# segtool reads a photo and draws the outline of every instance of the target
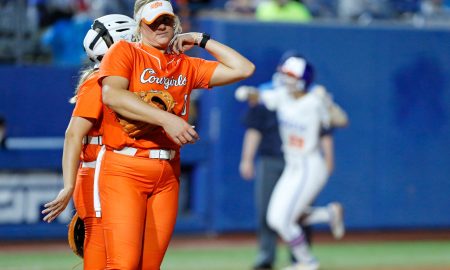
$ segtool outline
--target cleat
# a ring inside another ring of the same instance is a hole
[[[300,263],[297,263],[293,265],[289,266],[285,268],[282,269],[285,270],[318,270],[319,268],[319,262],[315,260],[308,263],[304,262]]]
[[[330,226],[332,234],[335,239],[340,239],[344,236],[345,232],[344,220],[343,213],[343,208],[341,204],[336,202],[335,202],[328,204],[328,209],[331,215]]]

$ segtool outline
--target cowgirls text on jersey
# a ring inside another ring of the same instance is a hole
[[[159,77],[155,75],[156,71],[155,70],[150,68],[145,68],[147,69],[144,69],[140,77],[140,79],[141,83],[145,84],[146,83],[153,83],[163,85],[167,91],[169,87],[174,86],[185,86],[187,83],[187,78],[181,74],[176,78]]]

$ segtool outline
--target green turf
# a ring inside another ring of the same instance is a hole
[[[428,270],[438,266],[442,269],[450,269],[450,242],[402,242],[380,243],[336,243],[330,244],[319,244],[314,246],[313,251],[320,261],[322,270],[347,270],[382,269],[387,266],[393,269],[407,269],[411,268]],[[246,245],[231,247],[204,247],[196,245],[188,248],[169,248],[162,269],[167,270],[245,270],[250,269],[256,253],[255,247]],[[43,252],[35,251],[34,252],[0,253],[0,270],[63,270],[82,269],[81,260],[73,254],[66,251]],[[280,269],[289,263],[287,249],[281,246],[277,262],[277,268]]]
[[[321,269],[326,270],[375,268],[382,267],[398,267],[404,269],[411,267],[420,267],[425,270],[429,267],[437,266],[450,269],[450,242],[394,242],[392,243],[350,243],[322,244],[314,246],[313,251],[321,263]],[[190,249],[172,249],[167,253],[163,269],[172,270],[243,270],[250,269],[256,252],[255,247],[213,248],[202,248],[194,247]],[[277,263],[277,268],[280,269],[289,264],[287,249],[282,247],[279,253]]]
[[[82,260],[80,259],[72,253],[59,251],[50,252],[48,251],[45,252],[33,251],[34,252],[0,253],[0,269],[3,270],[60,270],[83,269],[82,264]]]

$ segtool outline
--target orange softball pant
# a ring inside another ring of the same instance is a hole
[[[101,166],[99,182],[100,198],[102,213],[102,222],[104,231],[107,254],[107,264],[106,269],[135,270],[139,269],[146,270],[159,270],[173,232],[177,216],[179,184],[177,173],[179,169],[179,161],[172,161],[122,155],[108,150],[104,155]]]
[[[80,167],[78,171],[76,183],[73,197],[76,210],[79,216],[84,222],[85,229],[84,252],[84,259],[83,261],[85,270],[103,270],[106,266],[106,251],[104,241],[103,227],[102,227],[100,218],[96,218],[95,215],[93,200],[93,188],[95,168],[85,167]]]

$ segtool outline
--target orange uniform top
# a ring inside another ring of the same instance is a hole
[[[89,78],[80,85],[79,90],[77,94],[77,99],[75,107],[73,111],[72,116],[87,118],[93,121],[94,125],[90,131],[88,132],[88,136],[98,136],[102,135],[103,131],[101,126],[102,118],[102,105],[101,88],[98,83],[99,73],[97,71],[89,76]],[[81,155],[81,160],[87,162],[95,161],[100,150],[102,146],[93,144],[84,144]]]
[[[100,82],[103,77],[112,76],[120,76],[129,80],[128,90],[134,92],[154,90],[166,90],[171,94],[176,102],[173,112],[187,121],[188,117],[189,109],[190,94],[193,89],[202,88],[209,88],[209,82],[215,69],[218,65],[218,61],[208,61],[203,59],[191,57],[183,54],[179,55],[165,54],[155,48],[139,43],[128,42],[123,40],[114,44],[108,51],[102,61],[100,69]],[[124,132],[118,121],[115,113],[110,109],[106,107],[104,110],[104,118],[103,122],[104,136],[103,143],[110,148],[117,149],[121,149],[126,146],[144,149],[153,149],[157,148],[179,150],[179,146],[175,143],[165,134],[164,130],[160,127],[137,139],[131,138]]]

